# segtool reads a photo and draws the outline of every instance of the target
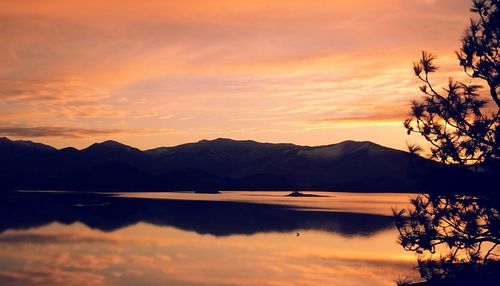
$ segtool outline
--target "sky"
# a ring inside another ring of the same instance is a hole
[[[418,60],[422,49],[438,56],[439,73],[434,78],[436,85],[445,84],[448,78],[465,79],[453,52],[460,48],[460,38],[471,16],[469,0],[329,0],[245,1],[223,0],[202,1],[48,0],[0,0],[0,136],[42,142],[59,148],[69,146],[83,148],[95,142],[111,139],[143,149],[218,138],[249,139],[264,142],[287,142],[305,145],[325,145],[347,140],[369,141],[404,150],[407,141],[421,143],[421,137],[407,136],[402,123],[409,112],[410,101],[419,97],[418,82],[413,75],[412,62]]]

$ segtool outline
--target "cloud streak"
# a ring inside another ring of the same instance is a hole
[[[78,128],[66,127],[46,126],[30,127],[10,126],[0,125],[0,135],[16,137],[32,137],[36,138],[40,137],[73,138],[104,137],[102,136],[114,136],[126,134],[141,135],[165,133],[170,131],[165,129],[160,130],[150,129],[98,129]]]
[[[233,130],[246,130],[240,136],[274,142],[283,141],[314,145],[331,143],[357,136],[358,129],[342,137],[336,135],[337,122],[349,122],[350,126],[385,126],[404,116],[401,106],[418,93],[417,83],[412,80],[411,65],[423,48],[443,56],[441,65],[454,76],[455,59],[451,57],[468,19],[469,0],[417,1],[380,0],[326,1],[319,0],[267,1],[260,0],[248,2],[219,0],[203,3],[199,1],[149,1],[138,6],[134,1],[72,1],[71,5],[61,0],[34,1],[34,0],[0,2],[0,89],[0,118],[12,126],[25,126],[26,130],[3,130],[19,136],[42,136],[37,134],[55,134],[47,143],[61,146],[66,139],[82,139],[86,136],[121,136],[125,142],[147,148],[157,145],[176,144],[197,140],[202,136],[212,138],[231,135]],[[176,135],[161,133],[140,139],[132,132],[121,132],[122,129],[176,129]],[[399,136],[394,129],[389,144],[394,147],[405,141],[405,132],[401,128]],[[38,131],[31,127],[66,126],[57,130]],[[327,136],[311,133],[311,123],[315,123],[313,129],[328,132]],[[69,127],[80,129],[70,133]]]

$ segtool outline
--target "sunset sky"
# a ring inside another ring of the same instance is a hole
[[[97,141],[112,139],[144,149],[222,137],[270,142],[288,142],[306,145],[330,144],[345,140],[369,140],[383,145],[403,149],[406,141],[419,141],[417,137],[407,137],[402,122],[409,109],[409,101],[419,96],[418,83],[413,75],[412,65],[423,49],[436,54],[441,71],[434,79],[444,84],[449,76],[464,79],[454,54],[469,17],[470,0],[329,0],[245,1],[223,0],[202,1],[46,0],[0,0],[0,136],[38,141],[58,147],[73,146],[81,148]]]

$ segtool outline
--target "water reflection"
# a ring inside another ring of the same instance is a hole
[[[346,236],[361,235],[369,235],[392,226],[392,218],[388,216],[358,213],[322,211],[279,205],[248,203],[229,201],[153,199],[112,196],[104,194],[48,193],[19,193],[2,200],[0,204],[0,232],[9,229],[25,229],[56,222],[67,224],[80,222],[92,228],[107,231],[112,231],[141,222],[162,226],[172,226],[179,229],[217,236],[240,234],[250,235],[261,232],[291,232],[299,229],[308,230],[318,230],[341,234]]]
[[[201,285],[393,285],[393,280],[403,273],[411,273],[413,260],[399,254],[399,247],[390,243],[395,234],[391,231],[380,232],[367,240],[361,237],[349,238],[316,231],[304,231],[298,239],[294,234],[274,233],[263,233],[251,236],[241,235],[223,237],[205,236],[168,227],[158,227],[141,223],[110,233],[106,233],[90,229],[78,223],[67,226],[56,223],[32,230],[8,231],[2,235],[12,239],[0,241],[0,285]],[[22,237],[15,243],[6,243]]]
[[[76,285],[130,286],[135,285],[330,285],[392,285],[400,275],[418,276],[414,269],[415,263],[412,255],[403,251],[396,241],[397,235],[389,216],[374,214],[312,210],[313,204],[309,208],[272,204],[245,203],[234,201],[193,200],[153,199],[92,194],[55,194],[22,193],[2,198],[0,205],[0,285],[49,285],[53,286]]]

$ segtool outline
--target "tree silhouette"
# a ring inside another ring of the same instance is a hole
[[[499,145],[497,139],[500,135],[500,102],[499,98],[500,68],[499,40],[500,28],[500,13],[497,0],[474,0],[471,11],[479,15],[477,19],[471,19],[469,26],[465,30],[460,51],[456,52],[460,64],[468,76],[479,81],[483,81],[487,84],[492,102],[479,95],[483,86],[476,84],[468,84],[450,79],[444,91],[440,92],[435,88],[430,78],[430,74],[436,72],[439,68],[434,64],[435,56],[423,50],[421,60],[415,63],[413,68],[416,76],[423,83],[420,89],[424,96],[421,100],[413,100],[410,116],[404,123],[408,133],[414,132],[422,135],[431,144],[431,157],[444,163],[458,164],[463,166],[480,165],[488,170],[497,169],[500,156]]]
[[[477,14],[477,19],[471,19],[469,26],[465,30],[460,51],[456,52],[460,65],[473,82],[484,82],[487,86],[488,95],[483,94],[483,86],[476,84],[467,84],[450,79],[444,91],[438,91],[431,82],[430,75],[438,70],[434,62],[435,56],[427,52],[422,52],[422,58],[413,67],[415,74],[422,83],[420,89],[424,97],[412,102],[410,117],[403,122],[408,134],[414,132],[422,135],[431,145],[431,158],[446,164],[462,166],[464,170],[460,175],[448,176],[445,180],[429,176],[423,179],[433,194],[423,194],[411,200],[412,208],[394,211],[400,243],[405,250],[417,252],[420,275],[431,285],[466,285],[472,282],[489,283],[496,281],[500,268],[498,245],[500,241],[499,201],[498,195],[493,193],[489,197],[474,195],[441,195],[437,193],[473,193],[478,188],[491,183],[497,183],[500,157],[499,144],[497,140],[500,136],[500,102],[499,98],[500,68],[499,40],[500,24],[499,0],[473,0],[471,11]],[[415,156],[422,150],[417,145],[408,144],[409,152]],[[474,170],[485,170],[481,176],[477,174],[471,175],[465,170],[471,166],[475,166]]]
[[[490,198],[460,195],[420,195],[411,200],[413,208],[394,212],[396,220],[396,226],[399,232],[399,241],[405,250],[416,252],[419,256],[418,262],[421,277],[429,281],[470,277],[486,277],[494,270],[500,270],[498,262],[498,246],[500,242],[500,215],[497,207],[498,202]]]

